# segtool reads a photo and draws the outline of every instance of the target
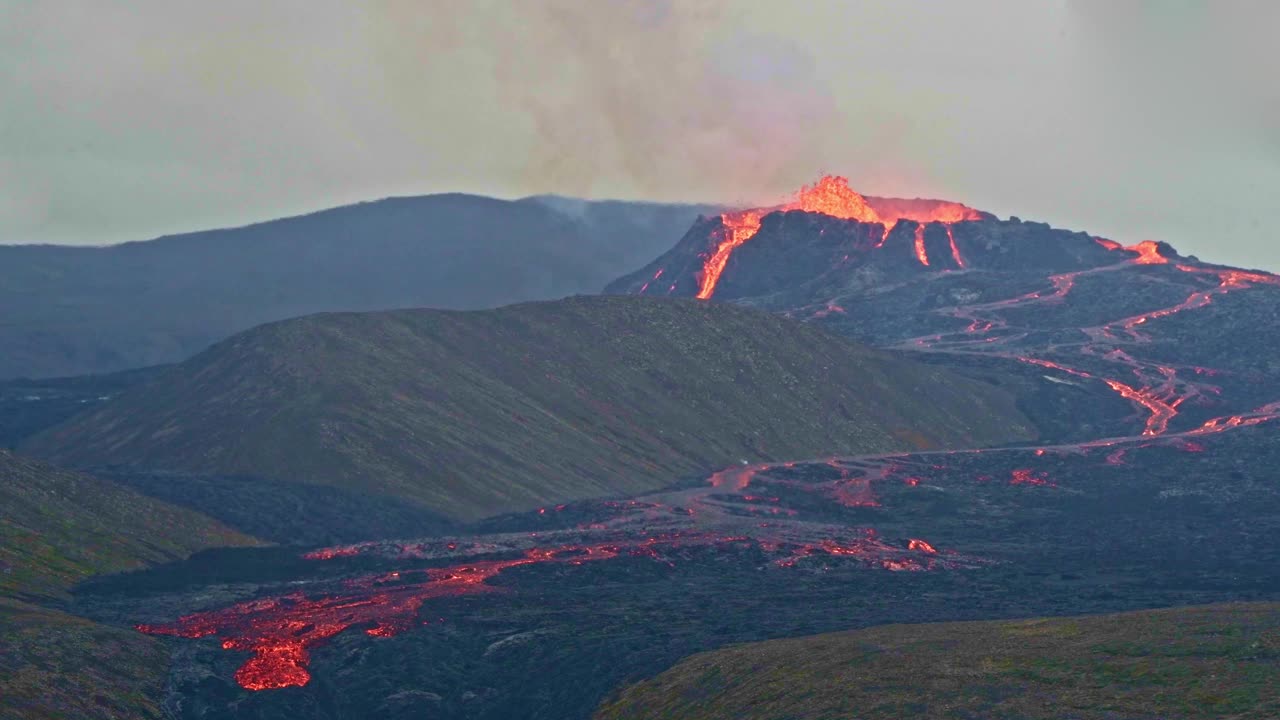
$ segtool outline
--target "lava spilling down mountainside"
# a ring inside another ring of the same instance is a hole
[[[1134,411],[1120,432],[1067,442],[1051,437],[1037,446],[782,462],[728,467],[700,483],[620,501],[589,501],[545,508],[535,516],[550,523],[550,529],[402,542],[375,542],[311,551],[306,559],[318,563],[373,556],[405,566],[184,616],[173,622],[138,625],[146,633],[192,638],[218,637],[224,649],[250,653],[235,678],[243,688],[261,690],[308,684],[310,651],[353,628],[379,639],[440,620],[430,601],[451,597],[519,592],[519,582],[491,582],[501,576],[629,559],[678,566],[696,552],[752,559],[764,573],[785,573],[826,566],[855,567],[871,572],[958,571],[987,568],[991,559],[932,535],[928,526],[879,528],[859,512],[893,513],[894,503],[932,496],[930,488],[1001,488],[1011,493],[1066,493],[1074,490],[1051,470],[1059,458],[1115,470],[1131,462],[1133,452],[1152,448],[1177,453],[1201,453],[1223,433],[1280,420],[1280,380],[1226,356],[1226,368],[1166,359],[1167,354],[1210,352],[1187,345],[1181,319],[1241,295],[1280,298],[1280,276],[1207,265],[1152,241],[1126,247],[1112,241],[1016,221],[1004,221],[956,203],[870,199],[852,192],[841,178],[825,178],[782,207],[730,213],[698,223],[674,249],[650,266],[610,287],[610,291],[722,299],[719,292],[828,327],[876,345],[940,360],[998,362],[1032,371],[1037,381],[1128,403]],[[771,252],[782,250],[807,274],[777,285]]]
[[[732,253],[759,233],[763,216],[774,212],[799,210],[881,226],[882,230],[879,240],[873,247],[883,247],[896,223],[905,220],[915,223],[913,250],[921,265],[928,266],[929,261],[924,239],[925,223],[940,222],[947,226],[949,234],[951,223],[983,219],[984,215],[978,211],[960,204],[943,201],[913,201],[867,198],[850,189],[845,178],[827,175],[813,185],[802,187],[794,201],[773,208],[743,210],[721,214],[720,219],[722,226],[713,233],[715,247],[707,256],[698,280],[697,299],[710,299],[715,292],[716,286]],[[952,255],[958,266],[964,267],[964,261],[952,240],[951,245]],[[654,276],[654,281],[662,276],[660,269]]]

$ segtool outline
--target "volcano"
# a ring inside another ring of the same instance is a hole
[[[816,280],[839,281],[864,268],[865,284],[898,280],[924,274],[965,270],[1069,272],[1115,264],[1120,254],[1140,264],[1164,264],[1179,257],[1170,245],[1148,241],[1129,247],[1084,233],[1055,230],[1041,223],[999,220],[995,215],[947,200],[865,197],[850,189],[844,177],[827,176],[797,192],[795,200],[771,208],[739,210],[699,219],[676,246],[647,266],[608,285],[606,293],[697,297],[701,299],[733,300],[809,284]]]
[[[871,345],[917,352],[946,363],[993,368],[1023,365],[1041,380],[1123,399],[1134,411],[1120,422],[1100,417],[1115,409],[1104,401],[1075,420],[1091,429],[1102,424],[1108,434],[1158,437],[1173,428],[1189,430],[1226,412],[1254,412],[1258,395],[1280,401],[1280,370],[1273,361],[1280,344],[1255,332],[1274,320],[1280,307],[1280,277],[1268,273],[1212,265],[1181,255],[1167,243],[1146,240],[1129,246],[1107,239],[1012,218],[1007,221],[952,201],[867,198],[851,190],[843,178],[825,177],[776,209],[738,211],[699,219],[673,248],[646,267],[607,286],[606,293],[695,297],[761,307],[818,324]],[[1060,407],[1040,408],[1040,417],[1051,425]],[[1066,427],[1043,427],[1047,435],[1062,438]]]
[[[1261,597],[1280,592],[1280,492],[1273,469],[1280,460],[1280,332],[1280,276],[1206,263],[1153,240],[1127,244],[936,200],[901,200],[859,195],[840,178],[824,178],[782,205],[702,217],[668,253],[607,287],[608,293],[693,299],[765,309],[936,368],[941,379],[965,375],[1001,386],[1040,432],[1036,439],[993,446],[741,463],[629,497],[578,500],[482,520],[458,535],[294,549],[245,563],[246,551],[155,569],[138,579],[105,581],[77,596],[78,609],[193,648],[173,672],[172,691],[193,718],[361,717],[584,718],[621,684],[655,674],[682,657],[733,643],[890,623],[1078,614]],[[765,349],[753,347],[716,366],[725,377],[761,363]],[[797,377],[772,371],[767,413],[792,394]],[[761,341],[749,327],[719,323],[716,336]],[[805,343],[789,343],[768,352],[813,356]],[[863,378],[833,376],[830,382],[857,393]],[[662,334],[665,324],[649,321],[644,331]],[[832,419],[810,405],[816,423]],[[191,577],[216,576],[201,587]]]

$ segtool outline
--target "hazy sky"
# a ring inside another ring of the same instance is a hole
[[[1280,1],[1234,2],[1017,0],[841,2],[426,1],[240,0],[80,2],[0,0],[0,242],[106,243],[253,221],[376,197],[457,190],[511,197],[540,192],[660,200],[772,202],[823,172],[845,174],[865,194],[936,196],[1132,242],[1155,237],[1209,260],[1280,269],[1277,223],[1262,213],[1280,208],[1280,62],[1274,45]]]

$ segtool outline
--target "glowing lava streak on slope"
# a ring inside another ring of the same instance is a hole
[[[851,189],[845,177],[827,175],[814,184],[802,187],[795,200],[780,206],[744,210],[721,215],[722,225],[715,250],[705,259],[696,297],[705,300],[711,297],[733,251],[754,237],[759,230],[762,218],[772,212],[797,210],[819,213],[842,219],[883,225],[882,243],[898,219],[911,220],[921,224],[917,231],[917,255],[925,266],[929,265],[923,254],[923,225],[932,222],[941,222],[948,225],[957,222],[982,219],[982,213],[958,203],[942,202],[923,205],[919,208],[900,207],[887,216],[877,212],[865,197]],[[959,265],[963,267],[952,237],[953,251]]]
[[[914,235],[914,248],[917,259],[924,266],[929,266],[924,234],[926,226],[922,223],[917,225]]]
[[[954,234],[952,230],[952,223],[946,223],[946,230],[950,245],[950,249],[952,254],[953,260],[960,269],[966,269],[967,265],[960,252],[955,240]]]
[[[1165,436],[1183,404],[1219,392],[1218,388],[1180,377],[1177,366],[1139,359],[1115,346],[1116,342],[1147,343],[1152,339],[1136,330],[1150,322],[1186,311],[1209,306],[1217,296],[1259,285],[1280,286],[1280,275],[1201,265],[1175,264],[1177,271],[1214,277],[1218,286],[1193,290],[1181,303],[1079,330],[1089,339],[1082,344],[1062,345],[1052,349],[1077,348],[1077,353],[1125,368],[1141,381],[1133,384],[1012,350],[1007,343],[1026,337],[1034,328],[1012,335],[1008,321],[987,313],[1046,302],[1062,302],[1073,289],[1078,278],[1088,274],[1120,271],[1140,266],[1174,265],[1170,258],[1162,254],[1162,244],[1149,240],[1127,247],[1101,237],[1093,240],[1108,251],[1123,251],[1137,256],[1118,263],[1049,277],[1054,293],[1034,292],[1006,300],[948,308],[938,311],[969,324],[954,341],[947,335],[930,335],[903,342],[904,347],[962,354],[981,353],[1013,359],[1107,385],[1114,392],[1147,412],[1142,437]],[[1227,418],[1209,422],[1196,433],[1214,432],[1237,426]],[[1250,418],[1270,417],[1270,412],[1256,411]],[[1212,373],[1204,368],[1192,368],[1198,375]]]
[[[733,250],[744,243],[756,234],[760,227],[760,222],[765,212],[761,210],[748,210],[735,213],[722,215],[722,228],[720,242],[713,254],[706,259],[699,282],[700,286],[696,298],[705,300],[710,298]]]

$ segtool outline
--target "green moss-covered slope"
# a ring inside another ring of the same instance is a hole
[[[1280,603],[1238,603],[1085,617],[988,622],[884,626],[851,632],[751,644],[693,656],[651,680],[627,689],[598,712],[597,720],[815,720],[828,718],[947,720],[962,718],[1018,718],[1024,720],[1178,720],[1204,719],[1265,720],[1280,716]]]
[[[94,574],[118,572],[158,562],[180,559],[198,550],[210,547],[255,544],[255,540],[204,516],[142,495],[108,481],[63,470],[0,450],[0,595],[33,599],[56,597],[76,582]]]
[[[685,475],[744,461],[793,459],[819,455],[991,444],[1028,438],[1032,431],[1010,396],[990,386],[860,346],[770,314],[727,305],[634,297],[582,297],[473,312],[420,310],[316,315],[263,326],[226,340],[162,376],[30,440],[25,449],[71,465],[128,464],[156,469],[239,474],[331,485],[399,497],[459,519],[469,519],[586,497],[646,491]]]

